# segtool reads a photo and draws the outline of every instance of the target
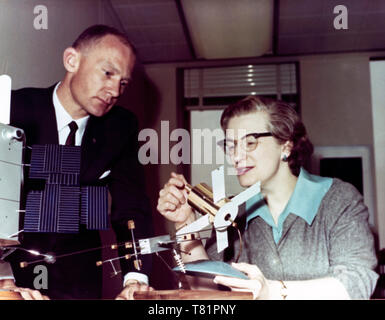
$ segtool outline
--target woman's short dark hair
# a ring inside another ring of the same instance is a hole
[[[99,24],[95,25],[89,27],[83,31],[73,43],[72,47],[76,49],[81,49],[89,46],[94,44],[105,36],[112,35],[116,37],[124,44],[131,49],[136,56],[136,50],[135,48],[128,38],[126,34],[113,27],[105,25]]]
[[[292,173],[298,177],[301,167],[307,164],[313,152],[313,146],[307,136],[306,129],[295,110],[288,104],[284,102],[258,96],[249,96],[228,106],[224,111],[221,117],[221,126],[223,130],[227,129],[229,121],[234,117],[260,111],[268,113],[269,119],[268,129],[278,141],[281,145],[289,140],[293,144],[290,155],[288,158],[288,163]]]

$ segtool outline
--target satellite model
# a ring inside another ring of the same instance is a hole
[[[80,158],[80,147],[55,145],[35,145],[27,148],[32,148],[30,168],[28,178],[44,180],[44,190],[29,190],[26,200],[26,211],[20,210],[20,202],[24,179],[23,174],[24,170],[23,157],[26,141],[23,130],[8,125],[10,116],[11,79],[3,74],[0,78],[0,259],[9,254],[4,252],[18,249],[26,251],[35,256],[39,256],[43,259],[19,263],[21,267],[40,262],[55,263],[59,256],[21,248],[18,236],[20,232],[78,232],[79,224],[85,224],[88,229],[100,230],[108,228],[107,215],[107,187],[81,186],[79,182]],[[124,256],[96,262],[97,267],[109,262],[116,275],[117,272],[113,262],[120,259],[132,259],[136,269],[141,271],[140,255],[157,253],[172,249],[177,266],[174,271],[187,274],[212,277],[218,274],[242,278],[247,277],[226,263],[207,260],[184,264],[177,250],[179,243],[192,239],[192,235],[211,227],[215,230],[218,253],[228,248],[228,230],[230,226],[236,227],[235,221],[241,204],[260,192],[260,182],[257,183],[230,199],[226,197],[224,167],[222,166],[212,172],[212,189],[204,183],[193,186],[187,184],[188,202],[201,216],[195,221],[177,231],[175,237],[164,235],[136,241],[134,233],[135,225],[134,221],[128,221],[128,228],[132,236],[132,242],[110,245],[111,250],[122,246],[134,252]],[[62,256],[81,254],[84,252],[71,252]]]

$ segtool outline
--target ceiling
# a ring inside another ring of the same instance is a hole
[[[137,48],[140,60],[144,63],[151,63],[256,57],[266,55],[283,55],[362,51],[385,50],[385,0],[342,0],[347,10],[347,29],[334,29],[334,19],[339,20],[339,13],[333,13],[334,8],[342,2],[338,0],[168,0],[107,0],[119,19],[119,23]]]

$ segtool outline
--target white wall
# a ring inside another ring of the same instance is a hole
[[[66,47],[70,46],[80,32],[90,25],[111,20],[107,14],[101,15],[102,1],[96,0],[0,0],[0,74],[7,73],[12,77],[13,83],[12,88],[16,89],[27,86],[39,86],[46,87],[61,79],[64,74],[64,68],[62,62],[62,52]],[[35,30],[33,23],[35,18],[34,9],[36,5],[45,5],[48,10],[48,30]]]
[[[385,60],[380,61],[374,61],[370,62],[371,85],[373,116],[374,147],[375,151],[376,186],[378,195],[377,200],[378,226],[380,237],[380,247],[385,249],[385,168],[385,131],[384,127],[385,119]]]
[[[301,114],[303,120],[308,129],[310,138],[315,145],[371,145],[373,141],[373,136],[370,95],[369,54],[337,54],[333,55],[319,55],[300,57],[300,80]]]

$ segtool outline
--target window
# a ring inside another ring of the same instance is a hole
[[[296,73],[297,65],[294,63],[284,63],[280,64],[249,65],[228,67],[214,68],[186,69],[184,72],[184,105],[189,109],[206,108],[204,109],[217,108],[220,106],[226,106],[249,95],[259,95],[285,101],[290,104],[298,110],[297,78]]]

